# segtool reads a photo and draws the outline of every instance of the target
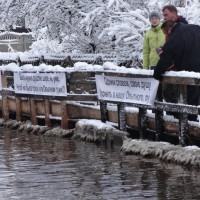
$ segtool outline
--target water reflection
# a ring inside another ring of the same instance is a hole
[[[0,134],[0,199],[3,200],[21,199],[20,200],[34,199],[57,200],[63,199],[72,200],[78,199],[91,200],[114,200],[125,199],[129,200],[136,199],[188,199],[200,199],[199,190],[200,182],[199,171],[195,169],[189,169],[178,165],[163,163],[156,159],[147,159],[136,156],[124,156],[120,150],[120,146],[115,146],[112,148],[79,141],[68,140],[52,137],[53,138],[34,136],[36,135],[18,134],[13,131],[1,129]]]

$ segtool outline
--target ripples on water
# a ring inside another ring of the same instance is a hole
[[[39,137],[34,135],[20,134],[10,130],[0,129],[0,200],[12,200],[16,199],[25,200],[31,199],[50,200],[116,200],[129,200],[158,199],[162,200],[167,199],[200,199],[200,181],[199,172],[195,169],[189,169],[176,165],[163,163],[156,159],[147,159],[132,155],[127,157],[120,152],[120,145],[115,145],[111,148],[104,145],[98,146],[92,143],[56,138]]]

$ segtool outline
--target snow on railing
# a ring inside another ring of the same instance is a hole
[[[9,35],[7,34],[11,35],[16,36],[14,35],[19,36],[32,36],[32,32],[26,33],[25,32],[19,33],[11,31],[6,31],[4,32],[0,32],[0,36]]]
[[[72,66],[74,62],[85,62],[94,63],[96,64],[108,61],[117,63],[124,62],[130,62],[132,59],[129,57],[120,57],[120,58],[113,54],[83,54],[79,53],[73,54],[68,53],[66,54],[62,53],[60,54],[48,53],[39,55],[35,55],[28,53],[21,53],[23,52],[15,53],[7,53],[1,52],[0,55],[0,61],[3,63],[18,62],[20,66],[21,65],[28,63],[32,63],[34,65],[38,65],[41,63],[43,63],[55,65],[60,64]],[[67,62],[71,62],[70,64]]]

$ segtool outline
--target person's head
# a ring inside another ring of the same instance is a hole
[[[172,20],[167,20],[169,21],[165,21],[161,26],[161,28],[163,32],[166,36],[170,36],[169,35],[171,32],[173,28],[176,24],[177,23]]]
[[[151,23],[152,26],[156,26],[160,24],[160,18],[161,18],[159,13],[155,11],[151,12],[149,15],[149,19]]]
[[[172,20],[173,21],[176,19],[177,15],[178,12],[176,7],[173,5],[167,5],[163,7],[162,11],[164,19],[164,21]]]

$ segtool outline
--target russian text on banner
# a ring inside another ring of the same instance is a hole
[[[155,104],[154,103],[158,88],[159,83],[160,82],[152,78],[136,78],[116,77],[110,76],[96,75],[96,82],[98,97],[101,100],[111,101],[118,102],[133,103],[151,105]]]
[[[65,73],[34,73],[18,72],[14,72],[14,87],[15,93],[22,94],[30,94],[39,95],[58,96],[66,96],[67,94],[66,80],[66,76]]]

